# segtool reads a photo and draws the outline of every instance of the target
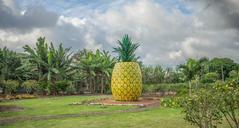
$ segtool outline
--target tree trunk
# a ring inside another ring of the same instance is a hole
[[[192,93],[191,80],[189,80],[189,95],[191,98]]]
[[[93,87],[93,80],[91,76],[89,82],[90,87],[90,91],[93,95],[94,92]]]
[[[94,77],[93,80],[93,90],[95,94],[96,91],[96,83],[97,77]]]
[[[105,93],[104,92],[104,79],[102,75],[101,80],[101,94]]]
[[[222,80],[224,83],[224,75],[223,66],[221,66],[221,70]]]

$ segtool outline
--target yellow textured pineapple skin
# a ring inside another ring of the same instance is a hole
[[[111,86],[113,98],[114,100],[123,101],[133,101],[138,100],[139,96],[141,96],[142,88],[142,79],[141,70],[138,63],[134,62],[120,62],[115,64],[112,75]]]

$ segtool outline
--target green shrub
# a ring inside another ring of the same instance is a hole
[[[69,94],[76,94],[77,91],[75,86],[72,84],[66,87],[66,93]]]
[[[61,80],[63,81],[58,81],[55,83],[56,89],[58,93],[61,92],[65,92],[68,86],[70,86],[71,82],[66,80]]]
[[[37,90],[38,84],[36,80],[28,80],[24,82],[23,81],[22,85],[21,85],[28,94],[32,93]]]
[[[215,86],[215,88],[217,92],[215,96],[219,101],[219,106],[218,108],[227,121],[230,127],[233,128],[239,128],[239,82],[236,78],[236,80],[232,80],[226,83],[217,83]]]
[[[162,98],[160,101],[160,105],[164,107],[166,107],[175,108],[180,107],[181,97],[165,97],[167,98]]]
[[[6,80],[8,81],[3,81],[2,85],[3,83],[3,89],[5,94],[11,94],[15,92],[16,92],[17,89],[19,85],[19,82],[14,80]]]
[[[172,91],[170,92],[176,92],[178,96],[179,96],[183,95],[188,94],[188,85],[187,83],[183,83],[171,84],[164,83],[162,84],[144,84],[143,87],[143,93],[157,92],[161,92],[163,93]]]
[[[47,90],[48,86],[48,83],[45,81],[38,81],[36,89],[37,91],[37,93],[42,94],[46,94],[46,93],[48,89]]]
[[[236,79],[239,80],[239,71],[233,70],[229,73],[229,78],[227,79],[232,80]]]
[[[187,97],[182,100],[181,105],[185,114],[185,120],[189,122],[194,125],[198,126],[200,128],[212,128],[217,127],[217,126],[221,121],[222,117],[219,110],[218,109],[220,102],[216,96],[215,98],[215,94],[214,90],[210,89],[209,90],[205,89],[198,89],[191,97]]]
[[[214,72],[210,72],[212,73],[208,73],[204,75],[201,81],[203,83],[212,83],[216,82],[219,78],[219,77],[218,73]]]

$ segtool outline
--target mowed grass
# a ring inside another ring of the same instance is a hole
[[[69,105],[75,102],[79,102],[86,100],[91,100],[104,97],[106,96],[66,96],[62,97],[56,97],[44,98],[32,99],[22,100],[18,100],[7,102],[0,103],[0,105],[15,105],[21,107],[25,108],[24,109],[23,111],[11,112],[4,112],[0,113],[0,117],[4,117],[23,116],[30,116],[49,115],[69,114],[78,114],[82,112],[102,111],[111,111],[125,109],[131,108],[128,106],[129,107],[119,106],[115,106],[105,107],[94,105]]]
[[[0,126],[0,128],[195,128],[188,123],[184,121],[183,116],[180,109],[168,108],[157,107],[138,112],[119,113],[115,113],[104,115],[104,114],[74,117],[69,117],[54,119],[47,119],[19,121],[18,122]],[[71,114],[77,114],[83,112],[92,112],[99,111],[103,113],[106,112],[112,112],[118,110],[124,110],[134,108],[127,106],[107,106],[107,107],[88,105],[69,105],[70,103],[75,102],[79,102],[85,100],[93,99],[103,97],[101,96],[66,96],[64,97],[42,98],[37,99],[25,100],[12,101],[8,102],[0,103],[0,105],[15,105],[20,106],[26,108],[22,111],[16,112],[4,112],[0,113],[0,118],[18,117],[20,118],[26,116],[52,115]],[[226,128],[226,126],[222,126]]]

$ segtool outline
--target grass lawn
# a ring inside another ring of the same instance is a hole
[[[23,119],[12,123],[5,124],[0,126],[0,128],[96,128],[100,127],[105,128],[123,128],[127,127],[134,128],[179,128],[179,127],[186,128],[193,128],[192,126],[183,120],[183,116],[180,110],[181,109],[165,108],[160,107],[148,109],[138,112],[130,112],[114,113],[119,110],[123,110],[134,109],[133,107],[125,106],[105,106],[107,107],[88,105],[68,105],[73,102],[78,102],[89,99],[93,99],[103,97],[101,96],[65,96],[63,97],[42,98],[36,99],[22,100],[12,101],[0,103],[0,105],[15,105],[26,108],[24,110],[16,112],[0,112],[0,121],[3,119]],[[33,120],[29,119],[32,117],[36,117],[37,116],[56,116],[52,118],[40,118]],[[97,114],[87,115],[80,115],[87,112],[91,113],[94,112],[98,112]],[[73,116],[68,116],[64,117],[64,115],[69,115],[73,113]],[[221,126],[223,128],[227,126]],[[104,114],[106,112],[109,114]],[[57,117],[60,116],[60,118]]]

